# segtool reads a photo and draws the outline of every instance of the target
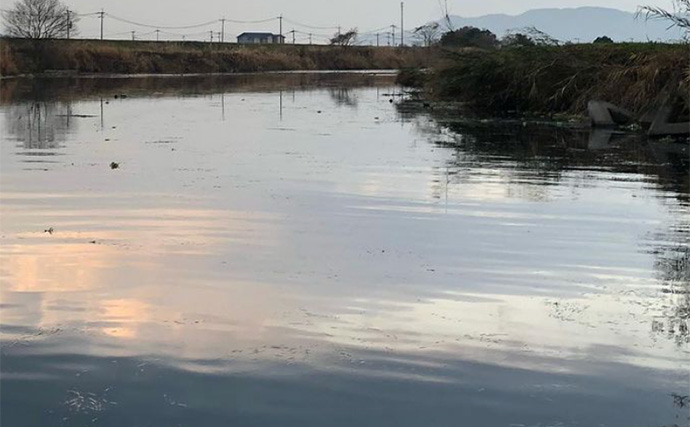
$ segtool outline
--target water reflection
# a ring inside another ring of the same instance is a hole
[[[47,171],[26,170],[21,163],[26,135],[6,126],[1,143],[0,272],[2,311],[2,421],[8,425],[118,425],[426,425],[545,425],[671,425],[685,420],[684,410],[673,406],[672,393],[682,393],[687,378],[688,200],[686,147],[653,143],[617,134],[591,135],[574,129],[450,120],[423,112],[402,111],[388,101],[396,90],[390,76],[267,75],[201,78],[76,80],[0,82],[0,111],[6,121],[26,99],[47,109],[69,104],[73,121],[53,150],[62,154]]]
[[[332,98],[336,105],[357,108],[357,100],[355,95],[350,88],[344,87],[339,87],[337,88],[330,88],[329,92]]]
[[[389,88],[396,74],[388,72],[355,72],[351,73],[289,73],[239,74],[208,76],[187,76],[181,75],[162,78],[158,76],[112,76],[108,78],[72,78],[46,79],[36,78],[29,81],[25,79],[0,79],[0,104],[10,104],[25,100],[54,102],[58,101],[109,98],[127,99],[131,97],[192,96],[226,93],[274,93],[280,91],[311,91],[322,88],[333,88],[335,93],[343,91],[348,88],[385,86]]]
[[[690,153],[687,143],[649,140],[642,136],[610,130],[583,131],[582,129],[516,122],[511,124],[479,121],[457,121],[444,114],[435,115],[422,110],[414,114],[403,103],[401,113],[405,119],[413,121],[419,131],[433,139],[437,145],[455,150],[455,156],[437,173],[443,176],[434,188],[435,198],[447,197],[449,185],[468,186],[476,178],[477,168],[473,164],[494,164],[502,177],[501,188],[517,187],[518,191],[510,190],[503,195],[522,198],[535,202],[555,201],[554,184],[562,184],[575,174],[586,178],[576,183],[578,187],[589,186],[594,173],[604,172],[618,175],[617,180],[636,180],[635,173],[661,190],[658,196],[661,202],[671,213],[672,223],[662,225],[662,230],[651,235],[643,244],[644,249],[655,256],[656,274],[662,286],[659,290],[668,296],[663,315],[655,315],[651,326],[654,333],[665,334],[680,346],[688,344],[690,339],[688,328],[690,317]]]
[[[4,116],[4,129],[22,143],[25,150],[45,150],[58,148],[66,139],[66,135],[75,124],[75,120],[72,116],[72,108],[70,103],[23,102],[10,107]]]

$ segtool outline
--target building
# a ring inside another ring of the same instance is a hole
[[[270,33],[258,32],[246,32],[239,35],[237,39],[238,44],[284,44],[285,40],[285,36]]]

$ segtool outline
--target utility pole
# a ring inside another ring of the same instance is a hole
[[[222,18],[221,21],[222,24],[221,29],[221,37],[220,42],[223,43],[224,43],[225,25],[226,18]]]
[[[290,31],[292,34],[292,44],[295,45],[295,30],[293,29],[294,30]]]
[[[68,8],[66,12],[67,16],[67,31],[66,36],[69,41],[70,38],[70,32],[72,24],[71,19],[71,12]]]
[[[392,43],[393,47],[395,44],[395,39],[396,41],[395,32],[395,25],[391,25]]]
[[[131,31],[132,41],[135,41],[135,31]]]
[[[379,42],[380,34],[378,33],[376,33],[376,46],[378,47],[380,46]]]
[[[401,47],[404,47],[404,2],[401,2]]]
[[[100,40],[103,40],[104,34],[103,29],[104,31],[104,17],[105,13],[103,9],[99,12],[98,12],[100,19]]]
[[[309,44],[312,45],[312,33],[309,33]]]
[[[280,39],[280,43],[282,44],[284,43],[283,34],[283,17],[282,13],[279,17],[280,24],[279,31]]]
[[[212,45],[213,41],[213,32],[214,31],[210,30],[210,42]]]
[[[160,30],[156,29],[158,30],[155,30],[156,34],[156,40],[158,43],[159,39],[159,36]]]

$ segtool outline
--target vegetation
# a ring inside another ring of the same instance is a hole
[[[674,0],[674,11],[668,11],[660,7],[652,6],[645,6],[640,9],[640,14],[645,15],[649,19],[661,19],[669,21],[671,25],[685,30],[687,35],[690,30],[690,0]]]
[[[339,33],[335,34],[333,38],[330,39],[330,44],[336,46],[348,46],[353,45],[356,40],[357,36],[357,32],[356,28],[351,30],[344,33]]]
[[[601,37],[597,37],[593,42],[595,44],[611,44],[615,42],[609,37],[607,36],[599,36]]]
[[[511,31],[501,41],[490,31],[472,27],[458,29],[451,29],[442,36],[438,44],[442,53],[431,66],[431,71],[403,70],[398,79],[399,83],[411,87],[424,89],[427,97],[448,101],[460,101],[476,110],[497,114],[584,114],[589,101],[593,99],[605,100],[640,114],[660,105],[669,95],[687,93],[690,88],[690,44],[633,43],[617,44],[607,36],[598,37],[592,44],[564,44],[533,27]],[[656,8],[644,8],[651,16],[669,19],[675,25],[690,29],[690,0],[676,0],[677,8],[672,14]]]
[[[194,42],[178,43],[151,42],[63,40],[47,40],[39,58],[35,57],[32,43],[28,40],[18,39],[0,39],[0,75],[34,74],[49,71],[59,71],[77,73],[162,73],[173,74],[308,70],[396,69],[404,67],[422,67],[428,59],[427,52],[420,48],[366,47],[352,46],[347,49],[341,49],[329,46],[257,45],[248,46]]]
[[[505,37],[501,42],[502,46],[507,47],[518,47],[535,46],[535,42],[528,36],[524,34],[520,33],[513,33],[515,34],[510,34]]]
[[[508,33],[501,42],[502,46],[557,46],[561,44],[559,41],[534,27],[527,27],[522,29],[509,32]]]
[[[414,68],[404,68],[400,70],[396,79],[396,83],[406,87],[420,89],[425,87],[429,82],[429,74],[420,69]]]
[[[416,28],[413,32],[416,38],[421,42],[423,46],[430,47],[438,42],[440,34],[440,26],[437,22],[433,22],[421,26]]]
[[[486,49],[492,48],[498,46],[498,40],[495,34],[488,30],[485,30],[473,27],[464,27],[459,29],[446,32],[440,39],[440,45],[444,47],[472,47]]]
[[[40,40],[67,37],[74,33],[75,29],[74,25],[77,18],[58,0],[19,0],[12,9],[3,12],[3,19],[8,35],[15,37],[36,40]]]
[[[687,90],[690,70],[690,53],[688,45],[642,44],[585,44],[581,45],[545,46],[532,45],[488,50],[470,49],[447,51],[445,59],[436,66],[427,86],[430,94],[438,98],[465,101],[477,109],[501,113],[584,113],[588,101],[592,99],[604,99],[641,114],[671,92]]]

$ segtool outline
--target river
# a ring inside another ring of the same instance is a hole
[[[564,125],[465,120],[427,108],[409,108],[390,73],[238,75],[232,76],[69,78],[0,81],[0,270],[1,416],[3,426],[457,426],[478,427],[577,426],[664,427],[688,425],[690,370],[690,170],[687,144],[644,140],[636,135],[591,133]]]

